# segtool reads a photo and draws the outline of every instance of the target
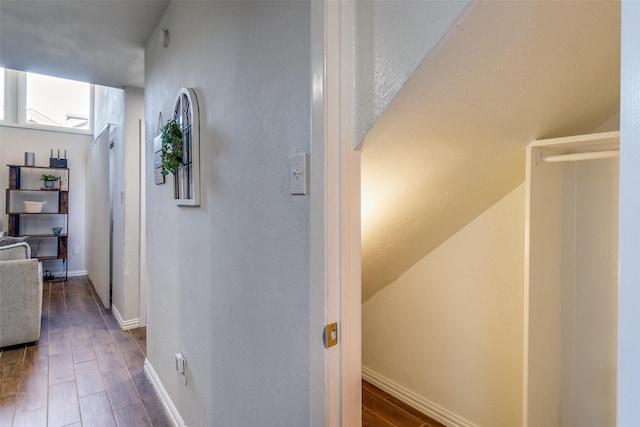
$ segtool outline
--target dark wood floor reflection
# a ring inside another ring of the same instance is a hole
[[[362,400],[363,405],[362,412],[363,427],[444,427],[444,425],[423,414],[401,401],[382,390],[363,380],[362,393],[363,393]]]
[[[44,283],[43,299],[42,330],[39,342],[26,345],[0,349],[0,427],[40,427],[149,426],[160,427],[171,426],[157,397],[143,370],[146,348],[146,330],[142,328],[126,331],[120,330],[113,314],[98,304],[94,291],[86,278],[72,278],[67,282]]]

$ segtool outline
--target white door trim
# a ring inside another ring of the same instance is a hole
[[[353,140],[354,110],[353,105],[354,83],[353,78],[354,2],[325,0],[321,2],[312,2],[312,131],[311,154],[311,276],[312,296],[311,301],[311,372],[312,426],[343,426],[356,427],[361,425],[361,322],[360,318],[361,298],[360,211],[360,153],[352,148],[355,144]],[[321,340],[323,327],[331,322],[338,322],[338,345],[325,351]]]
[[[146,175],[145,170],[145,140],[146,142],[145,120],[139,119],[139,139],[138,143],[139,155],[139,174],[138,181],[140,198],[139,201],[139,240],[140,244],[139,251],[139,312],[140,326],[146,326],[147,310],[147,271],[146,248],[146,184],[145,179]]]

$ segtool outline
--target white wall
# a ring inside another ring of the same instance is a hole
[[[393,282],[363,304],[363,368],[391,384],[417,395],[425,404],[452,414],[452,419],[461,418],[478,426],[509,427],[520,425],[522,403],[522,346],[524,234],[524,189],[522,185],[462,229]]]
[[[142,175],[140,169],[140,152],[142,148],[140,137],[140,120],[144,119],[144,90],[132,88],[125,88],[125,138],[124,155],[125,159],[124,166],[124,244],[124,290],[123,294],[124,304],[117,306],[124,321],[134,321],[140,317],[140,238],[140,188]]]
[[[137,326],[139,315],[139,295],[140,287],[139,280],[140,178],[139,161],[140,157],[139,120],[144,117],[144,92],[138,89],[122,89],[103,87],[96,87],[95,100],[95,131],[96,135],[102,131],[108,123],[115,125],[115,143],[113,155],[114,185],[112,192],[113,224],[113,275],[112,279],[113,289],[112,302],[124,327]]]
[[[564,323],[567,327],[563,332],[565,359],[563,378],[567,379],[563,397],[563,420],[574,420],[562,425],[591,426],[615,425],[616,385],[617,288],[618,278],[618,196],[619,172],[618,159],[581,162],[573,165],[565,165],[565,224],[563,224],[565,243],[563,261],[566,276],[564,286],[569,289],[563,297]],[[567,275],[566,270],[571,268],[572,263],[573,271]]]
[[[640,358],[640,335],[637,328],[640,320],[640,265],[637,258],[640,253],[640,228],[637,223],[640,216],[640,199],[638,192],[640,185],[640,171],[637,167],[640,163],[640,123],[638,119],[640,113],[638,76],[640,72],[640,32],[637,24],[640,20],[640,2],[632,1],[622,1],[621,94],[621,121],[620,194],[620,278],[618,302],[618,344],[617,425],[621,427],[640,426],[640,406],[637,399],[640,394],[640,370],[637,365]]]
[[[309,150],[311,81],[310,60],[310,2],[173,2],[146,48],[146,133],[147,255],[149,284],[147,326],[147,358],[188,426],[306,426],[310,419],[310,379],[309,197],[289,195],[289,155]],[[200,103],[202,206],[194,208],[174,206],[171,184],[155,186],[152,173],[152,141],[157,129],[160,110],[164,120],[170,119],[178,89],[183,86],[194,88]],[[180,351],[188,360],[188,385],[184,385],[175,369],[174,355]],[[157,44],[159,28],[170,30],[170,45],[165,50]]]
[[[111,227],[110,220],[110,196],[107,190],[109,179],[109,146],[115,135],[109,127],[98,135],[91,144],[87,153],[87,184],[89,188],[103,190],[101,191],[88,191],[87,196],[87,235],[88,259],[88,275],[95,289],[100,302],[105,306],[109,308],[111,295],[110,276]]]
[[[70,275],[83,275],[87,273],[87,267],[86,180],[86,163],[85,154],[92,139],[91,136],[60,132],[37,130],[24,128],[0,126],[0,164],[5,170],[0,169],[0,188],[8,188],[8,169],[5,164],[24,164],[24,152],[34,152],[36,166],[48,166],[51,147],[57,152],[58,147],[62,151],[67,149],[68,165],[70,171],[69,194],[68,268]],[[3,229],[7,230],[7,218],[5,207],[5,197],[0,197],[0,220]],[[79,254],[73,254],[73,246],[78,246]]]
[[[424,1],[392,1],[367,0],[356,3],[356,20],[355,39],[356,48],[356,120],[355,141],[359,142],[378,119],[398,91],[407,81],[429,53],[437,44],[467,4],[468,0]]]

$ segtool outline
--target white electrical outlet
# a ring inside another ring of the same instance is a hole
[[[175,356],[176,370],[182,377],[183,382],[186,386],[187,382],[187,361],[185,357],[180,353],[177,353]]]
[[[72,251],[74,255],[80,254],[79,253],[79,246],[73,246]]]

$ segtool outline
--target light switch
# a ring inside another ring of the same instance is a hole
[[[308,192],[308,153],[300,153],[302,154],[297,154],[290,157],[290,168],[289,172],[290,184],[290,190],[292,195],[306,195]]]
[[[181,375],[182,379],[182,380],[185,385],[187,384],[187,361],[185,357],[180,353],[175,354],[176,371]]]

